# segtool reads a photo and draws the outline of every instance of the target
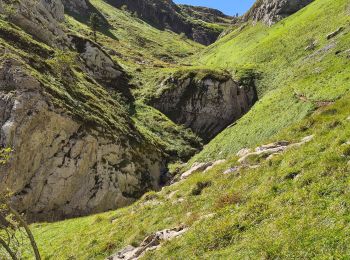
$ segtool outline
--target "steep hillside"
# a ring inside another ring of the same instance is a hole
[[[157,56],[172,45],[172,56],[185,56],[201,47],[190,41],[185,41],[173,33],[160,31],[100,1],[90,3],[111,26],[97,35],[98,43],[92,40],[90,26],[64,15],[62,1],[31,1],[1,2],[0,39],[0,83],[1,147],[12,147],[13,153],[8,165],[1,165],[0,191],[10,189],[13,194],[12,204],[30,220],[54,220],[104,211],[127,205],[149,190],[159,189],[167,180],[166,165],[169,160],[187,159],[201,147],[200,139],[190,131],[175,124],[158,111],[134,100],[130,78],[138,66],[136,62],[139,53],[152,67],[156,64],[168,64]],[[122,29],[117,31],[114,23],[108,20],[110,13],[115,18],[121,17]],[[128,45],[137,38],[147,43]],[[146,33],[135,33],[137,29]],[[135,31],[130,35],[126,30]]]
[[[256,83],[260,101],[254,107],[245,117],[238,121],[236,125],[224,131],[203,150],[200,155],[195,157],[192,161],[219,158],[224,158],[228,155],[235,153],[243,147],[255,146],[270,139],[285,127],[303,118],[318,108],[342,97],[350,88],[348,81],[349,69],[349,61],[348,52],[350,48],[348,30],[349,15],[347,7],[347,1],[343,0],[332,1],[318,0],[296,14],[269,28],[259,23],[255,25],[247,24],[228,35],[207,49],[198,57],[201,64],[227,69],[239,75],[248,69],[256,71],[260,76]],[[330,34],[340,29],[339,33],[333,36]]]
[[[229,17],[218,11],[209,9],[204,10],[189,6],[183,8],[177,5],[171,0],[167,1],[157,0],[137,0],[133,1],[123,0],[108,0],[107,2],[114,6],[128,11],[143,20],[161,30],[168,29],[180,34],[182,33],[191,39],[205,45],[208,45],[214,42],[223,30],[224,28],[228,26],[230,21]],[[208,16],[208,12],[212,18],[214,13],[216,18],[213,22]]]
[[[159,192],[151,192],[129,207],[97,215],[50,224],[36,224],[32,226],[44,256],[55,259],[75,258],[80,259],[102,259],[113,254],[116,259],[130,259],[141,254],[142,259],[311,259],[349,259],[349,175],[350,150],[349,63],[349,5],[347,0],[316,0],[304,9],[270,27],[260,23],[248,23],[233,28],[233,32],[200,53],[187,59],[185,63],[196,63],[199,67],[186,69],[200,73],[218,70],[232,73],[235,81],[244,83],[248,81],[256,86],[259,100],[250,111],[211,141],[200,154],[196,156],[186,165],[172,165],[173,171],[179,173],[178,181]],[[170,68],[155,72],[154,77],[165,84],[159,86],[145,86],[146,90],[137,94],[146,100],[165,95],[165,99],[182,84],[168,84],[187,78],[177,74],[178,69]],[[189,89],[191,95],[205,84],[198,84]]]

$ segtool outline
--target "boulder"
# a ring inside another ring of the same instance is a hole
[[[182,235],[189,229],[183,226],[181,226],[176,228],[159,231],[146,237],[143,241],[138,247],[134,247],[129,245],[120,251],[113,255],[107,258],[107,260],[133,260],[140,259],[146,252],[150,250],[154,250],[160,247],[162,242],[171,240]]]
[[[191,175],[197,172],[201,172],[205,170],[209,167],[213,165],[213,163],[212,162],[209,162],[205,163],[194,163],[190,169],[185,172],[181,175],[181,179],[185,179],[189,177]]]

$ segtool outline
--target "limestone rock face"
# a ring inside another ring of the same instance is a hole
[[[312,2],[314,0],[258,0],[250,10],[244,15],[243,19],[246,21],[250,19],[257,21],[261,21],[270,26],[275,23],[292,14],[298,11]]]
[[[14,192],[13,203],[18,210],[26,213],[30,220],[53,220],[99,212],[116,208],[129,204],[148,190],[159,188],[160,175],[163,169],[162,156],[148,144],[134,141],[122,135],[117,140],[85,126],[79,121],[68,116],[63,109],[56,108],[42,92],[41,83],[34,78],[17,62],[13,60],[7,60],[0,65],[0,142],[2,147],[12,147],[14,151],[8,164],[0,167],[0,191],[9,188]]]
[[[105,80],[109,79],[114,80],[122,75],[122,69],[119,65],[114,62],[106,52],[102,50],[102,48],[95,43],[87,39],[81,38],[75,35],[70,35],[69,38],[72,45],[80,55],[80,56],[85,62],[86,66],[89,70],[91,75],[96,79]]]
[[[86,71],[89,75],[106,87],[112,89],[117,90],[122,93],[127,100],[131,101],[133,98],[127,83],[127,77],[120,65],[113,61],[109,54],[102,49],[99,45],[88,39],[80,37],[76,35],[69,35],[68,37],[71,45],[79,54],[85,65]]]
[[[38,39],[50,45],[58,46],[65,40],[65,35],[61,27],[60,23],[64,21],[64,7],[61,0],[41,0],[39,1],[29,0],[27,1],[22,0],[13,2],[10,7],[13,11],[7,13],[11,22],[22,28],[23,30],[32,35]]]
[[[74,13],[80,13],[80,12],[88,10],[88,6],[86,1],[84,0],[62,0],[63,3],[66,10]]]
[[[172,86],[164,88],[166,89],[159,97],[152,100],[151,104],[161,111],[178,124],[182,124],[191,129],[206,141],[210,140],[221,131],[243,115],[249,110],[256,100],[256,95],[254,87],[241,86],[230,77],[223,80],[214,79],[209,77],[201,80],[197,80],[193,77],[189,77],[182,79],[178,79],[170,77],[161,84],[164,86]]]

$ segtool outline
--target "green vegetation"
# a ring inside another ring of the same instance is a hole
[[[90,17],[90,26],[93,32],[94,37],[94,41],[97,42],[97,34],[96,32],[97,30],[100,26],[99,16],[95,13],[92,13]]]
[[[79,70],[79,64],[73,52],[65,54],[36,42],[20,30],[1,20],[0,30],[20,35],[12,46],[1,39],[0,46],[11,50],[11,57],[34,61],[28,70],[36,76],[58,105],[67,106],[74,115],[102,126],[107,129],[129,133],[131,123],[152,144],[160,148],[171,157],[189,158],[201,142],[188,130],[176,125],[159,112],[142,103],[161,89],[160,82],[171,75],[181,78],[191,75],[201,78],[214,74],[224,76],[231,72],[240,82],[255,81],[260,99],[252,110],[231,127],[222,132],[188,163],[187,168],[195,161],[206,161],[225,158],[225,162],[204,173],[200,172],[157,193],[151,192],[131,206],[102,214],[52,223],[33,224],[32,229],[45,259],[102,259],[128,245],[138,245],[144,237],[156,231],[185,224],[190,230],[180,238],[164,243],[159,250],[147,252],[144,259],[225,259],[233,257],[239,259],[333,259],[350,259],[350,207],[349,202],[350,122],[349,91],[350,59],[349,8],[347,0],[317,0],[298,13],[269,28],[259,23],[242,25],[205,50],[199,45],[167,31],[158,31],[124,11],[112,8],[103,1],[90,1],[100,13],[107,17],[111,27],[98,33],[100,44],[117,52],[113,56],[130,74],[135,87],[134,92],[138,100],[132,109],[117,97],[113,97],[103,88]],[[299,147],[292,148],[270,160],[258,157],[252,159],[261,166],[255,169],[243,168],[232,174],[222,174],[225,170],[238,165],[236,154],[240,149],[280,140],[296,142],[308,135],[315,135],[312,141]],[[90,27],[68,16],[66,25],[73,31],[88,37],[91,33]],[[330,40],[325,36],[343,26],[345,31]],[[66,84],[64,74],[67,67],[74,80],[73,84]],[[172,166],[174,172],[178,172],[186,166],[177,164]],[[27,39],[29,49],[20,47]],[[187,63],[197,63],[191,68]]]
[[[237,164],[235,156],[205,173],[197,173],[185,181],[165,188],[161,192],[145,197],[130,207],[98,215],[49,224],[34,224],[33,230],[43,254],[48,258],[57,259],[75,258],[80,259],[101,259],[129,244],[137,245],[147,235],[159,230],[185,224],[190,226],[190,230],[178,239],[164,244],[161,249],[147,254],[144,259],[224,259],[234,256],[238,258],[281,258],[286,259],[333,258],[349,258],[349,238],[350,224],[348,216],[350,211],[348,186],[350,179],[348,175],[350,129],[348,95],[332,105],[318,109],[311,116],[281,132],[274,140],[298,140],[311,134],[315,136],[312,141],[298,148],[293,148],[269,161],[262,162],[261,167],[256,169],[243,169],[236,173],[224,175],[223,171]],[[193,196],[191,191],[197,188],[198,183],[212,183],[201,191],[201,195]]]
[[[327,0],[318,0],[294,15],[269,28],[259,23],[254,26],[249,24],[237,29],[214,44],[192,60],[200,59],[199,64],[206,64],[213,67],[229,70],[234,74],[239,73],[243,67],[259,73],[259,79],[256,83],[260,100],[248,114],[238,121],[236,125],[224,131],[216,138],[196,157],[191,161],[202,161],[225,157],[235,153],[243,147],[252,147],[267,141],[287,126],[298,121],[308,115],[321,104],[336,100],[341,97],[349,90],[350,60],[347,52],[350,48],[350,36],[346,32],[328,41],[326,35],[343,26],[348,29],[350,18],[348,14],[348,3],[344,0],[331,1]],[[316,42],[315,49],[308,50],[309,41]]]

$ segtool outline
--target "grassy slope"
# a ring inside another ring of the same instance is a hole
[[[348,8],[346,0],[317,0],[305,9],[275,25],[271,29],[259,24],[255,26],[249,25],[242,30],[238,29],[222,39],[200,55],[200,64],[205,64],[209,66],[226,68],[234,72],[246,67],[253,68],[261,73],[262,79],[257,82],[258,92],[262,98],[250,112],[238,122],[236,126],[226,130],[211,142],[193,161],[224,157],[237,151],[241,148],[247,146],[254,146],[272,137],[282,129],[294,122],[298,121],[313,110],[317,101],[335,100],[344,95],[350,88],[349,80],[350,70],[348,53],[344,52],[350,48],[350,38],[348,25],[350,20]],[[345,26],[345,33],[330,40],[326,39],[327,34],[336,30],[341,26]],[[310,51],[305,50],[309,43],[314,40],[318,41],[316,50]],[[298,94],[307,98],[309,102],[301,101],[297,98]],[[337,55],[335,54],[338,50],[343,51]]]
[[[350,197],[348,186],[350,181],[347,163],[350,159],[350,145],[345,143],[350,140],[350,109],[348,105],[349,95],[334,105],[317,111],[309,118],[304,120],[281,133],[276,139],[297,140],[307,135],[314,134],[315,140],[299,148],[294,148],[268,162],[263,162],[261,168],[253,170],[241,170],[238,174],[222,175],[224,170],[236,164],[236,157],[204,174],[200,173],[194,175],[184,182],[165,188],[162,192],[147,194],[142,200],[127,208],[93,216],[49,224],[36,224],[32,227],[45,259],[101,259],[128,244],[137,244],[148,234],[164,228],[174,227],[182,223],[189,225],[191,230],[180,238],[164,245],[161,250],[147,255],[145,259],[226,259],[233,256],[237,259],[248,258],[276,258],[295,259],[316,257],[322,259],[328,259],[332,256],[337,258],[349,256],[350,209],[349,204]],[[211,181],[212,185],[203,191],[201,196],[191,196],[191,191],[199,181]],[[200,218],[212,213],[216,215],[204,219]],[[172,192],[176,192],[172,197],[168,198]]]
[[[116,59],[131,73],[138,73],[134,70],[139,67],[144,68],[157,68],[163,66],[171,66],[182,58],[190,55],[202,49],[203,46],[190,40],[185,40],[179,35],[167,30],[161,31],[151,26],[139,19],[134,17],[129,13],[116,8],[103,1],[97,0],[90,0],[91,4],[105,17],[111,27],[106,30],[102,30],[98,35],[98,41],[100,44],[116,51],[117,53]],[[88,25],[80,22],[72,17],[67,16],[67,25],[70,29],[91,38],[92,33]]]
[[[183,237],[167,243],[158,251],[147,253],[145,259],[198,259],[259,258],[310,259],[349,258],[350,205],[349,183],[350,137],[350,113],[348,89],[349,61],[344,51],[350,48],[348,34],[341,35],[327,43],[325,35],[341,26],[347,25],[349,18],[346,13],[347,0],[317,0],[311,6],[269,29],[258,25],[254,27],[248,26],[237,37],[234,32],[209,49],[202,61],[217,67],[225,67],[221,61],[229,62],[228,68],[251,66],[261,71],[265,77],[259,82],[259,92],[262,98],[256,106],[232,128],[228,129],[211,143],[197,159],[204,159],[225,156],[229,157],[228,161],[206,173],[195,174],[185,181],[166,188],[159,193],[147,194],[142,200],[127,208],[93,216],[49,224],[34,224],[33,229],[43,255],[48,259],[101,259],[128,244],[137,244],[148,234],[161,229],[175,227],[183,222],[192,228]],[[236,174],[222,175],[223,171],[237,163],[233,154],[243,146],[252,146],[272,140],[286,140],[295,141],[311,134],[316,135],[313,141],[299,148],[294,148],[268,162],[263,162],[259,169],[243,170]],[[333,41],[338,45],[329,51],[311,58],[306,56],[313,53],[304,50],[309,38],[318,38],[319,50]],[[197,196],[191,195],[191,191],[199,181],[211,181],[212,185]],[[316,109],[316,102],[320,100],[337,100],[335,104]],[[295,93],[305,95],[309,101],[302,101],[295,97]],[[287,42],[284,46],[278,43],[281,39]],[[334,55],[337,50],[343,50],[339,55]]]
[[[134,17],[129,13],[115,8],[104,1],[96,0],[89,1],[96,9],[108,22],[110,26],[107,30],[102,30],[98,34],[98,43],[103,46],[116,52],[112,57],[118,63],[132,76],[132,82],[135,86],[134,92],[136,92],[145,85],[149,78],[156,74],[161,67],[175,67],[182,57],[186,57],[202,49],[203,46],[192,41],[184,39],[175,33],[168,31],[161,31]],[[201,146],[200,141],[192,132],[174,124],[163,115],[154,109],[139,102],[132,113],[133,123],[143,135],[154,144],[173,157],[179,157],[182,159],[187,159],[196,152],[196,148]],[[72,31],[87,37],[92,37],[92,32],[87,23],[83,23],[81,17],[74,17],[66,15],[66,26]]]

